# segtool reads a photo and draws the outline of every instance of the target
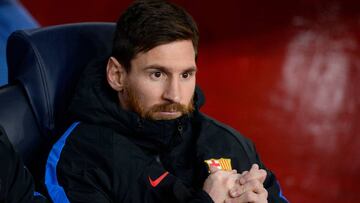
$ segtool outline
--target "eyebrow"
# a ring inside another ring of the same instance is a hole
[[[154,64],[156,65],[151,65],[144,68],[143,70],[145,70],[154,69],[159,70],[166,73],[168,73],[171,71],[168,71],[168,68],[164,66],[158,65]],[[184,70],[183,72],[195,72],[197,71],[197,67],[195,66],[191,66],[193,67],[190,67]]]

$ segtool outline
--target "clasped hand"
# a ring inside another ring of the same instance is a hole
[[[210,167],[210,174],[204,183],[203,190],[208,193],[215,203],[245,203],[249,202],[254,203],[267,203],[267,198],[268,194],[266,190],[263,185],[266,177],[266,171],[258,168],[260,167],[254,163],[249,171],[245,171],[240,174],[235,170],[229,171],[225,171],[218,169],[215,167]]]

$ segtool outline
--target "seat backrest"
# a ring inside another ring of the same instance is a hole
[[[24,31],[19,31],[12,34],[8,40],[7,53],[7,57],[9,69],[9,84],[19,82],[23,87],[26,93],[39,125],[41,133],[46,134],[53,134],[63,122],[66,110],[80,75],[83,69],[88,63],[92,59],[100,55],[109,55],[115,26],[114,23],[78,23]]]
[[[0,124],[4,129],[10,140],[24,158],[26,163],[30,159],[26,155],[41,143],[43,139],[52,139],[48,137],[59,136],[66,118],[66,111],[70,102],[81,73],[91,59],[101,56],[109,56],[115,27],[115,23],[78,23],[76,24],[71,24],[48,27],[38,29],[17,31],[12,34],[9,38],[7,46],[7,58],[9,77],[9,85],[0,88]]]
[[[35,156],[35,150],[40,146],[41,142],[41,135],[33,112],[29,102],[23,89],[20,85],[8,85],[0,88],[0,125],[6,133],[14,146],[16,146],[16,150],[21,154],[24,161],[29,164],[31,157]]]

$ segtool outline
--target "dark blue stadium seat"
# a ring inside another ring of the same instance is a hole
[[[91,59],[100,56],[110,56],[111,46],[115,24],[111,23],[76,23],[42,28],[38,29],[17,31],[10,36],[7,46],[7,59],[9,76],[8,80],[9,84],[0,88],[0,126],[2,126],[13,145],[23,158],[26,165],[33,165],[29,167],[31,172],[43,175],[42,169],[45,165],[46,155],[52,141],[56,140],[66,126],[67,116],[66,111],[79,78],[82,71]]]

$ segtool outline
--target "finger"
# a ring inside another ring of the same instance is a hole
[[[245,187],[241,185],[236,185],[231,189],[229,191],[229,196],[233,198],[239,197],[241,195],[245,192]]]
[[[266,178],[267,174],[266,170],[262,169],[260,169],[255,171],[256,170],[250,171],[250,172],[243,175],[242,177],[244,180],[242,181],[249,181],[254,179],[258,179],[259,180],[263,183]]]
[[[255,179],[257,177],[257,173],[259,169],[259,168],[258,164],[252,164],[252,165],[249,171],[243,174],[243,176],[240,180],[240,183],[243,184],[251,179]]]
[[[237,197],[241,195],[246,192],[250,191],[255,193],[257,194],[261,194],[265,192],[267,192],[263,186],[263,184],[258,180],[251,180],[242,185],[236,185],[229,190],[229,196],[232,197]]]
[[[226,171],[224,172],[228,172],[233,175],[233,174],[237,174],[237,170],[235,169],[230,171]],[[239,173],[239,175],[240,175],[240,174]]]
[[[268,195],[268,192],[264,187],[261,192],[259,194],[262,198],[263,199],[267,199]]]
[[[240,179],[240,183],[243,184],[244,184],[249,181],[256,179],[260,181],[262,183],[264,183],[265,180],[267,175],[266,171],[263,169],[258,169],[252,168],[249,172],[244,174]]]
[[[262,189],[264,190],[262,192],[258,194],[257,199],[257,201],[255,202],[260,203],[268,203],[267,199],[268,197],[268,193],[266,189]]]
[[[209,170],[211,174],[216,173],[214,172],[220,171],[220,169],[216,167],[212,166],[210,166]]]
[[[253,164],[250,170],[249,169],[249,174],[256,174],[259,170],[259,166],[257,164]]]
[[[239,177],[235,182],[236,185],[241,185],[240,181],[241,177],[241,174]]]
[[[243,171],[241,174],[241,178],[240,176],[239,180],[237,180],[237,183],[240,184],[244,184],[246,182],[246,178],[244,176],[250,172],[246,171]]]
[[[250,191],[254,192],[258,194],[262,193],[265,190],[262,183],[261,184],[259,180],[252,180],[247,182],[243,185],[244,189],[245,192]]]
[[[250,170],[250,171],[253,170],[259,170],[259,165],[257,164],[253,164]]]
[[[224,203],[240,203],[255,202],[259,202],[259,200],[262,200],[262,197],[254,192],[249,191],[244,193],[238,197],[234,198],[229,198],[225,199]]]
[[[226,186],[229,190],[230,191],[232,189],[236,190],[236,187],[240,186],[239,182],[237,181],[240,179],[241,175],[242,174],[234,173],[232,175],[231,173],[228,177],[227,175],[226,182]]]
[[[237,198],[229,198],[225,199],[224,203],[238,203],[238,202]]]
[[[267,174],[266,170],[262,169],[260,169],[260,178],[259,179],[261,183],[264,183],[267,176]]]
[[[259,203],[263,202],[263,203],[267,202],[268,193],[266,189],[261,184],[253,182],[249,183],[245,184],[247,185],[237,187],[237,192],[239,192],[240,193],[235,193],[235,191],[230,190],[230,195],[228,196],[232,197],[226,200],[225,201],[225,202],[232,203],[232,202],[236,203],[243,202],[259,202]]]

